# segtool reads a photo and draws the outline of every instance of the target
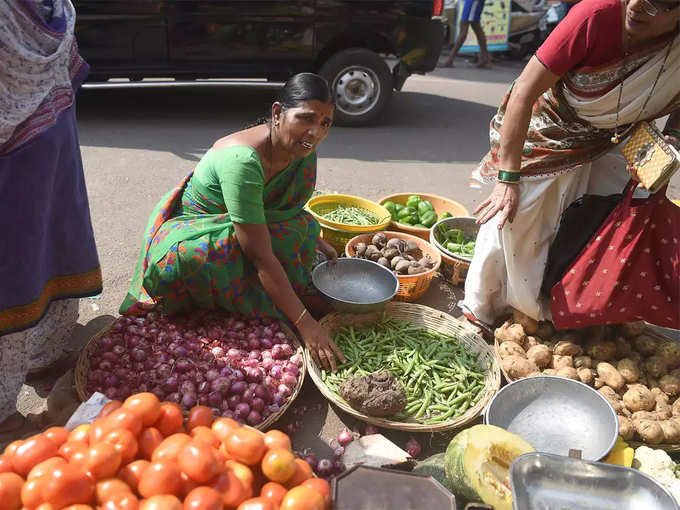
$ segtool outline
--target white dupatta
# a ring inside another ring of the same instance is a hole
[[[634,123],[638,120],[650,120],[658,117],[680,93],[680,37],[676,36],[670,43],[672,46],[666,60],[668,46],[664,46],[656,54],[624,80],[623,85],[618,116],[618,126]],[[563,87],[564,96],[570,106],[575,110],[579,117],[599,129],[615,129],[617,122],[617,104],[621,86],[617,86],[600,97],[586,98],[576,95],[566,87]],[[658,80],[650,98],[649,95],[658,75]],[[649,96],[644,112],[642,109]],[[662,66],[663,70],[659,77]]]

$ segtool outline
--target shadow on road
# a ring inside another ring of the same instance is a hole
[[[79,131],[82,145],[91,146],[167,151],[189,161],[197,161],[216,139],[228,133],[244,128],[249,122],[266,115],[276,95],[276,90],[252,87],[210,87],[191,86],[178,88],[141,88],[82,90],[78,103]],[[323,157],[356,159],[363,161],[412,161],[425,162],[478,161],[488,149],[488,124],[496,109],[482,104],[436,95],[409,91],[396,93],[383,119],[374,126],[358,128],[334,127],[319,151]]]

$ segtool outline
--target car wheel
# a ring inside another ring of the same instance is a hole
[[[379,55],[371,51],[363,49],[347,49],[334,55],[324,63],[319,72],[329,83],[336,105],[334,120],[336,124],[347,126],[356,126],[369,123],[377,118],[383,111],[391,99],[393,87],[393,80],[388,66]]]

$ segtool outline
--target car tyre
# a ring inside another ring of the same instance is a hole
[[[393,80],[389,68],[383,59],[377,54],[369,50],[355,48],[341,51],[335,54],[322,65],[319,72],[329,83],[336,105],[334,123],[345,126],[355,126],[364,125],[372,122],[380,116],[390,102],[393,88]]]

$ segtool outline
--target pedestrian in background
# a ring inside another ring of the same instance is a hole
[[[75,96],[89,69],[78,53],[74,35],[75,11],[69,0],[3,0],[0,4],[0,162],[0,301],[0,434],[21,428],[25,420],[16,410],[16,400],[28,371],[49,366],[60,359],[78,318],[78,298],[101,294],[102,280],[91,222],[76,125]]]
[[[484,0],[463,0],[462,13],[456,43],[448,57],[442,65],[442,67],[454,67],[453,63],[455,58],[466,39],[469,28],[471,25],[477,39],[480,50],[480,55],[478,67],[489,68],[491,60],[487,48],[486,37],[481,24],[481,16],[484,5]]]
[[[458,10],[457,8],[458,0],[444,0],[444,10],[443,12],[447,27],[447,38],[444,45],[444,49],[452,49],[455,44],[458,24],[457,15]]]

